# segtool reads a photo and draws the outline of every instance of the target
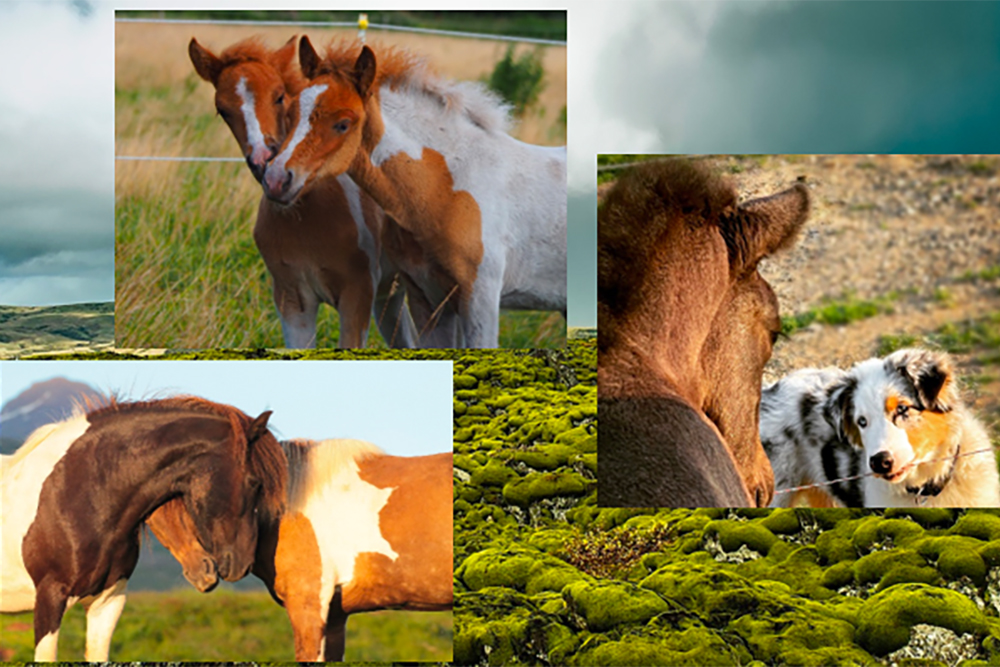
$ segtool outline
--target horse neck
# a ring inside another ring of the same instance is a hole
[[[130,446],[135,438],[121,436],[102,438],[99,447],[95,446],[88,454],[99,458],[105,482],[100,489],[92,486],[92,490],[114,506],[107,516],[120,516],[127,525],[137,526],[158,507],[170,499],[186,492],[192,479],[204,474],[206,467],[203,456],[220,447],[229,447],[228,442],[209,446],[203,438],[181,438],[144,447]],[[115,489],[115,494],[108,494],[107,489]],[[115,424],[108,424],[108,428],[115,428]],[[164,422],[157,420],[158,426]]]

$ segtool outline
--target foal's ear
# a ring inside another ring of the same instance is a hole
[[[309,40],[308,36],[303,35],[299,43],[299,60],[301,69],[304,76],[308,79],[312,79],[317,73],[320,63],[320,58]]]
[[[265,411],[254,420],[247,431],[247,440],[249,444],[256,442],[267,430],[267,423],[273,411]]]
[[[376,60],[373,52],[366,44],[363,48],[355,64],[354,71],[354,81],[355,87],[358,93],[363,99],[367,99],[376,73]]]
[[[806,220],[810,209],[810,198],[808,189],[804,183],[797,183],[793,187],[778,194],[749,201],[728,216],[721,226],[730,252],[731,267],[737,274],[754,268],[761,259],[770,254],[793,245],[799,230]]]
[[[296,43],[298,39],[298,35],[293,35],[285,44],[272,54],[272,62],[280,72],[284,73],[289,66],[296,53]]]
[[[189,44],[189,56],[197,73],[203,79],[217,86],[218,78],[223,68],[223,64],[221,60],[208,50],[201,46],[194,37]]]

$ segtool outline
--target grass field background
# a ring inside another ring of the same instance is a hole
[[[293,634],[286,612],[265,593],[217,591],[205,595],[191,589],[161,593],[143,592],[130,594],[112,642],[110,659],[117,662],[142,661],[221,661],[290,662],[294,660]],[[446,662],[452,659],[452,616],[450,612],[419,612],[386,611],[354,615],[348,619],[345,660],[349,662],[429,661]],[[33,657],[32,613],[0,616],[0,662],[30,661]],[[83,661],[85,640],[85,615],[81,606],[75,606],[64,617],[59,640],[60,660]]]
[[[261,190],[243,163],[116,162],[116,343],[121,347],[207,348],[212,347],[282,347],[280,322],[272,300],[270,277],[251,237]],[[196,76],[186,52],[191,37],[217,52],[247,36],[260,34],[270,46],[279,46],[294,34],[306,32],[317,45],[336,37],[355,38],[355,30],[236,27],[232,26],[117,24],[115,72],[116,154],[135,156],[239,156],[238,146],[225,124],[215,113],[213,87]],[[440,73],[451,78],[480,80],[489,74],[508,49],[506,42],[370,31],[367,39],[404,47],[425,56]],[[566,93],[566,47],[518,45],[516,53],[539,48],[546,76],[539,101],[527,110],[514,133],[517,138],[534,143],[555,145],[565,143]],[[565,322],[559,313],[542,312],[502,313],[500,343],[504,347],[551,347],[565,344]],[[316,344],[321,347],[336,346],[339,329],[336,311],[324,305],[320,312]],[[385,345],[373,324],[368,345],[381,348]]]

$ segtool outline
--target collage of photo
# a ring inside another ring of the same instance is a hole
[[[634,0],[501,10],[479,3],[432,10],[375,9],[309,0],[294,11],[239,0],[205,3],[10,0],[0,4],[0,51],[19,64],[0,83],[0,132],[15,168],[0,183],[0,665],[42,662],[284,664],[322,662],[572,666],[837,665],[976,667],[1000,662],[1000,78],[998,3]]]

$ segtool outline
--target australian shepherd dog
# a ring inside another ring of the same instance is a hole
[[[847,371],[834,368],[798,370],[762,390],[760,436],[774,471],[776,492],[772,506],[791,506],[796,495],[781,490],[817,484],[821,494],[811,489],[805,500],[812,505],[841,505],[855,507],[902,507],[919,505],[942,507],[1000,507],[1000,477],[995,456],[985,429],[962,404],[949,357],[943,353],[919,349],[902,349],[884,358],[863,360]]]

